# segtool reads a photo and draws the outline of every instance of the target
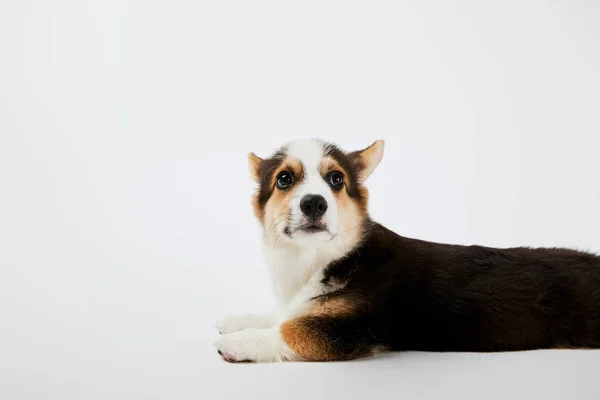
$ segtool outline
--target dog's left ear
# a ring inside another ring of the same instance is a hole
[[[372,174],[381,161],[384,153],[384,140],[378,140],[365,149],[360,151],[356,151],[351,154],[359,168],[359,182],[364,183],[368,177]]]
[[[248,155],[248,166],[252,177],[256,182],[260,182],[260,168],[263,161],[263,160],[254,153],[253,152],[249,154]]]

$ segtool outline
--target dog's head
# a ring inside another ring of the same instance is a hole
[[[249,168],[259,187],[253,198],[254,211],[264,230],[265,238],[273,240],[290,240],[302,245],[318,245],[340,236],[349,240],[356,239],[360,233],[362,223],[368,219],[367,212],[368,191],[363,184],[380,162],[383,156],[384,142],[380,139],[364,150],[346,153],[334,145],[318,140],[311,139],[298,141],[287,144],[269,158],[261,159],[252,152],[249,156]]]

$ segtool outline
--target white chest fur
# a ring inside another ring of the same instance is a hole
[[[310,247],[300,246],[290,243],[281,244],[274,247],[266,243],[263,244],[263,251],[279,306],[286,306],[294,296],[310,282],[314,287],[309,290],[315,295],[319,295],[320,278],[324,269],[334,260],[342,257],[346,252],[346,246],[342,238],[338,236],[333,238],[330,242],[317,247]]]

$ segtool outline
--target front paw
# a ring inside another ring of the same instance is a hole
[[[253,314],[246,314],[244,315],[231,315],[217,322],[216,327],[220,334],[227,334],[237,332],[251,328],[266,328],[270,327],[270,320],[265,316]]]
[[[223,335],[215,344],[217,351],[226,361],[233,362],[277,362],[281,361],[285,358],[282,353],[283,346],[277,328],[271,328],[269,329],[251,329]]]
[[[216,327],[220,334],[227,334],[237,332],[246,329],[247,325],[247,320],[246,316],[240,315],[231,315],[224,318],[217,322]]]

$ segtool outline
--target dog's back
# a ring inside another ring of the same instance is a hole
[[[348,257],[330,266],[326,275],[331,279],[348,281],[345,291],[354,293],[368,303],[375,316],[371,320],[374,340],[380,344],[395,350],[469,351],[500,351],[542,348],[561,348],[600,347],[600,256],[566,249],[526,248],[499,249],[477,246],[463,246],[432,243],[401,237],[376,223],[371,229],[367,240]]]

